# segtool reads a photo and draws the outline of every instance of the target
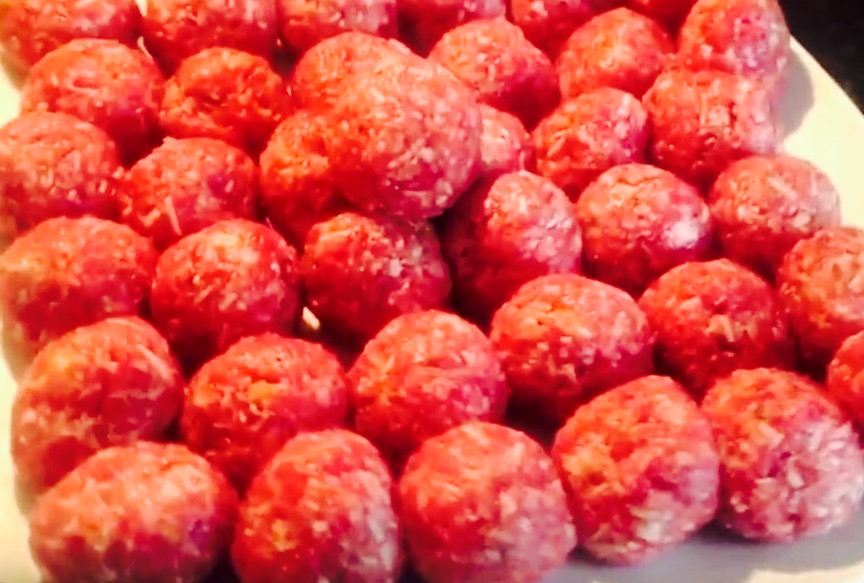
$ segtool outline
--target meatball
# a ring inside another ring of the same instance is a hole
[[[571,33],[595,16],[623,3],[623,0],[512,0],[510,8],[513,22],[520,27],[530,41],[554,58],[559,52]]]
[[[732,164],[715,181],[709,196],[714,221],[726,255],[772,279],[784,255],[799,241],[810,237],[822,229],[839,226],[841,220],[839,195],[829,178],[811,163],[785,155],[750,157]]]
[[[648,165],[629,164],[611,168],[584,190],[576,205],[578,220],[583,231],[585,272],[593,277],[625,290],[638,296],[650,283],[673,267],[686,262],[709,258],[713,251],[713,228],[710,211],[697,190],[668,172]]]
[[[255,479],[242,505],[232,548],[233,565],[243,583],[312,583],[343,580],[359,583],[396,583],[401,565],[399,527],[391,496],[392,479],[381,456],[368,441],[345,430],[332,430],[300,435],[286,443]]]
[[[397,0],[278,0],[278,5],[281,16],[281,29],[282,37],[289,48],[300,54],[322,41],[347,31],[357,31],[384,37],[395,36],[397,31],[396,13],[397,9]]]
[[[702,189],[707,189],[721,172],[735,161],[754,155],[767,155],[776,152],[780,137],[771,97],[766,89],[754,81],[725,72],[673,70],[660,75],[642,100],[652,127],[651,157],[657,164]]]
[[[241,150],[218,140],[206,138],[174,139],[169,138],[161,146],[139,161],[126,173],[118,194],[122,221],[142,234],[151,238],[159,249],[164,249],[187,235],[194,233],[221,220],[236,218],[254,219],[257,213],[258,170],[253,160]]]
[[[855,423],[860,433],[864,433],[864,373],[864,332],[859,332],[845,340],[835,355],[828,368],[826,386],[827,390],[836,401],[845,411]]]
[[[425,223],[411,224],[379,216],[367,216],[349,212],[317,225],[309,232],[301,261],[301,272],[309,308],[325,327],[349,343],[361,346],[391,320],[400,315],[442,306],[449,296],[451,284],[448,268],[441,255],[440,245],[431,227]]]
[[[189,382],[181,422],[181,431],[184,442],[194,451],[202,455],[229,478],[240,491],[244,491],[252,479],[284,444],[300,432],[323,430],[344,425],[348,415],[348,389],[343,370],[337,359],[320,345],[298,339],[287,339],[274,334],[243,338],[225,352],[203,365]]]
[[[270,332],[288,332],[294,327],[299,311],[299,287],[296,252],[274,231],[262,225],[241,219],[222,221],[184,238],[163,253],[157,264],[151,292],[151,304],[153,320],[186,364],[194,366],[223,351],[243,337]]]
[[[491,326],[491,338],[502,358],[507,379],[513,392],[513,400],[523,412],[557,423],[563,422],[583,403],[608,389],[651,373],[653,369],[652,352],[654,338],[646,318],[633,299],[624,292],[606,284],[571,274],[556,274],[538,278],[524,285],[495,313]]]
[[[141,442],[125,446],[116,446],[101,451],[89,458],[38,499],[29,519],[31,551],[45,581],[61,581],[65,583],[107,583],[117,581],[171,581],[177,583],[197,583],[211,572],[229,545],[238,505],[237,496],[224,477],[212,469],[207,462],[181,445]]]
[[[575,207],[564,192],[547,179],[520,170],[483,181],[465,195],[448,214],[444,223],[442,243],[445,257],[452,268],[455,293],[460,307],[475,318],[485,321],[526,282],[551,273],[576,273],[580,271],[582,240]]]
[[[567,507],[565,494],[552,462],[541,446],[522,433],[499,425],[476,421],[464,424],[428,441],[411,458],[399,484],[399,503],[408,549],[417,570],[428,583],[517,583],[540,580],[547,574],[562,566],[576,542],[576,533]]]
[[[103,131],[88,123],[66,114],[38,112],[23,115],[5,124],[0,130],[0,214],[0,237],[12,238],[43,221],[55,217],[78,217],[87,215],[110,219],[116,215],[114,192],[117,180],[122,172],[116,146]]]
[[[125,158],[133,161],[153,147],[159,138],[158,119],[159,106],[163,93],[164,78],[155,63],[144,53],[114,40],[96,39],[76,39],[50,52],[33,67],[22,89],[21,100],[21,112],[49,111],[66,113],[92,123],[113,138]]]
[[[565,486],[583,548],[596,559],[615,564],[635,564],[652,558],[684,541],[713,519],[718,506],[720,464],[710,423],[680,385],[666,377],[648,376],[613,389],[579,409],[556,436],[552,454]]]
[[[153,276],[157,255],[151,243],[127,227],[102,219],[87,217],[74,219],[61,217],[42,222],[17,239],[0,257],[0,304],[8,334],[16,345],[32,350],[40,348],[48,342],[80,326],[90,324],[111,316],[139,315],[145,312],[149,287]]]
[[[503,0],[399,0],[399,14],[404,36],[419,53],[426,55],[444,34],[464,23],[476,20],[486,20],[505,16],[507,3]]]
[[[644,161],[648,140],[647,115],[639,101],[630,94],[611,88],[602,88],[581,95],[564,103],[537,126],[532,137],[536,149],[538,170],[565,191],[575,201],[586,186],[609,168],[623,164]]]
[[[851,423],[812,381],[793,373],[770,369],[739,370],[713,385],[701,406],[711,421],[721,456],[721,500],[718,521],[742,537],[759,541],[788,542],[804,536],[825,533],[847,523],[858,510],[864,493],[864,459]]]
[[[49,343],[40,351],[28,369],[16,394],[12,412],[12,455],[22,483],[30,490],[40,491],[51,486],[93,453],[110,446],[129,444],[139,439],[159,439],[165,437],[180,410],[183,391],[183,378],[166,341],[151,325],[136,317],[122,317],[103,320],[95,324],[80,327]]]
[[[488,177],[520,170],[526,170],[533,171],[536,167],[536,161],[530,136],[519,119],[512,115],[498,110],[485,104],[480,104],[482,127],[480,142],[480,175]]]

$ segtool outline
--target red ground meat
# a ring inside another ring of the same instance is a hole
[[[48,344],[35,358],[20,384],[12,411],[12,454],[21,481],[28,489],[39,491],[51,486],[93,453],[110,446],[129,444],[139,439],[162,439],[181,410],[184,381],[166,340],[148,323],[135,317],[108,318],[98,323],[80,327]]]
[[[47,220],[20,237],[0,256],[0,308],[3,312],[6,332],[16,344],[35,349],[75,328],[113,316],[137,315],[144,312],[157,256],[151,243],[127,227],[106,220],[88,217],[73,219],[61,217]]]
[[[864,331],[847,338],[835,355],[828,368],[826,386],[827,390],[837,402],[848,414],[856,424],[860,433],[864,433]]]
[[[15,68],[23,71],[34,65],[51,51],[75,39],[82,38],[96,38],[113,39],[132,46],[137,41],[141,16],[137,3],[133,0],[107,0],[96,2],[89,0],[6,0],[0,8],[0,50],[5,60]]]
[[[689,13],[696,0],[626,0],[626,4],[631,8],[661,22],[668,26],[670,30],[677,31],[681,23]]]
[[[642,100],[648,113],[652,129],[651,156],[658,165],[701,188],[707,189],[719,174],[735,161],[749,156],[773,154],[777,150],[780,134],[770,94],[756,82],[724,72],[675,70],[661,74]]]
[[[650,559],[687,539],[713,518],[718,506],[720,460],[710,423],[680,385],[666,377],[648,376],[613,389],[579,409],[556,436],[552,454],[565,486],[582,547],[596,559],[615,564],[634,564]]]
[[[630,94],[611,88],[602,88],[579,96],[564,103],[537,126],[532,137],[536,150],[539,173],[549,178],[566,192],[574,201],[587,185],[608,169],[621,164],[644,161],[648,138],[647,115],[639,101]]]
[[[399,0],[399,13],[403,36],[420,54],[426,55],[444,34],[464,23],[476,20],[492,19],[505,16],[506,12],[506,0]]]
[[[338,120],[332,127],[327,147],[336,180],[349,200],[366,212],[380,212],[413,221],[441,215],[476,178],[479,167],[482,122],[478,105],[471,91],[439,65],[396,57],[387,66],[376,67],[363,74],[355,74],[334,107],[332,119]]]
[[[583,232],[584,249],[583,260],[586,273],[637,296],[658,277],[672,268],[685,262],[709,258],[713,251],[713,228],[710,210],[696,189],[668,172],[648,165],[629,164],[611,168],[584,190],[576,205],[578,219]]]
[[[726,259],[685,263],[664,274],[649,287],[639,302],[657,336],[657,355],[664,368],[686,385],[693,395],[700,398],[712,383],[736,370],[763,366],[784,368],[793,364],[793,348],[785,316],[776,294],[769,284],[752,272]]]
[[[243,583],[317,583],[321,581],[349,581],[359,583],[396,583],[401,565],[399,526],[391,497],[392,479],[381,456],[368,441],[345,430],[333,430],[316,433],[301,434],[287,443],[255,479],[242,505],[232,549],[233,564]]]
[[[732,164],[715,182],[709,196],[713,216],[726,255],[772,279],[784,255],[799,241],[812,236],[821,229],[838,226],[841,220],[839,195],[828,177],[811,163],[785,155],[762,157],[750,157]]]
[[[53,111],[70,114],[92,123],[112,137],[126,158],[132,161],[149,150],[159,139],[158,118],[159,105],[163,94],[164,78],[154,62],[144,53],[113,40],[95,39],[77,39],[52,51],[33,67],[22,89],[21,102],[22,112]]]
[[[207,462],[181,445],[138,442],[132,445],[108,448],[92,456],[39,499],[29,519],[31,550],[45,581],[49,583],[107,583],[115,581],[170,581],[178,583],[197,583],[212,571],[229,544],[237,509],[237,496],[224,477],[212,469]]]
[[[623,3],[623,0],[512,0],[510,8],[513,22],[520,27],[530,41],[554,58],[573,31],[596,15],[611,9]]]
[[[468,313],[482,321],[486,320],[526,282],[548,273],[579,273],[581,261],[582,239],[575,208],[564,192],[547,179],[522,171],[483,181],[463,196],[446,217],[442,244],[445,256],[453,271],[454,287],[459,305]]]
[[[705,398],[702,408],[712,422],[721,457],[721,507],[717,517],[723,525],[745,538],[773,542],[787,542],[804,536],[824,533],[845,524],[858,511],[864,492],[864,459],[851,423],[811,380],[793,373],[769,369],[739,370],[714,385]]]
[[[241,339],[225,352],[202,366],[189,383],[181,421],[183,441],[228,476],[240,491],[244,491],[252,479],[284,444],[300,432],[323,430],[345,424],[348,416],[348,390],[343,369],[335,357],[319,345],[304,340],[283,338],[273,333]]]
[[[441,306],[448,300],[451,284],[448,268],[441,255],[440,247],[432,228],[426,223],[410,224],[380,216],[366,216],[353,213],[344,213],[312,228],[308,236],[301,263],[304,288],[310,309],[326,328],[350,343],[362,345],[392,319],[400,315]]]
[[[672,56],[675,50],[675,44],[669,33],[656,21],[625,8],[619,8],[598,16],[579,28],[569,37],[557,59],[556,63],[562,93],[569,98],[603,87],[614,87],[640,97],[649,89]]]
[[[850,336],[864,330],[864,231],[851,227],[835,227],[818,232],[812,237],[796,244],[783,260],[777,273],[777,284],[781,300],[788,314],[791,327],[796,334],[802,359],[817,375],[829,361],[843,342]]]
[[[522,433],[505,427],[475,420],[428,441],[411,458],[399,485],[400,508],[408,548],[416,569],[428,583],[516,583],[536,581],[563,565],[576,542],[576,533],[566,505],[566,498],[552,461],[538,444]]]
[[[520,170],[526,170],[533,171],[536,167],[536,160],[530,136],[519,119],[512,115],[498,110],[485,104],[480,104],[482,127],[480,142],[480,175],[488,177]]]
[[[293,328],[299,312],[299,288],[296,253],[276,232],[262,225],[245,220],[236,219],[219,222],[181,240],[162,254],[157,265],[151,293],[151,307],[155,324],[169,340],[177,353],[189,364],[198,364],[210,357],[223,351],[243,337],[268,332],[287,332]]]
[[[610,388],[651,373],[653,369],[652,355],[653,335],[646,318],[633,299],[624,292],[608,285],[574,274],[557,274],[538,278],[524,285],[494,316],[491,328],[491,338],[503,360],[507,380],[513,392],[513,401],[524,412],[556,422],[564,422],[579,405]]]
[[[430,52],[429,59],[439,63],[448,69],[460,80],[475,91],[480,101],[516,116],[528,127],[532,128],[558,104],[560,96],[555,68],[549,58],[526,39],[521,29],[509,22],[503,17],[473,21],[459,26],[446,33]]]
[[[397,32],[397,0],[277,0],[282,20],[281,25],[282,36],[288,47],[301,54],[321,41],[347,31],[358,31],[385,37],[395,36]]]
[[[74,217],[88,215],[111,219],[116,214],[114,194],[117,179],[122,172],[116,146],[106,134],[91,124],[65,114],[55,113],[30,113],[14,119],[0,128],[0,195],[0,237],[12,237],[47,219],[61,216]]]
[[[261,170],[262,202],[268,218],[276,229],[291,242],[299,247],[303,246],[308,232],[315,224],[328,220],[343,211],[348,210],[349,206],[335,183],[325,145],[331,122],[328,118],[306,110],[301,110],[288,118],[278,127],[260,158]]]
[[[289,92],[283,81],[264,58],[234,49],[217,47],[204,50],[183,61],[165,87],[165,95],[161,105],[160,122],[169,135],[180,138],[205,137],[220,139],[254,153],[260,152],[272,132],[291,107]]]

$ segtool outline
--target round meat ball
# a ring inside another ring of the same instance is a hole
[[[710,423],[680,385],[666,377],[648,376],[613,389],[580,408],[556,435],[552,455],[563,481],[580,536],[580,545],[595,559],[614,564],[636,564],[651,559],[683,542],[713,519],[718,506],[720,463]]]
[[[0,206],[0,237],[12,238],[41,222],[50,218],[92,216],[109,219],[116,215],[114,193],[117,181],[122,172],[116,146],[104,132],[91,124],[66,114],[41,112],[22,115],[0,127]]]
[[[11,414],[12,455],[22,484],[29,490],[39,492],[51,486],[95,452],[110,446],[129,444],[140,439],[157,440],[166,437],[181,408],[184,381],[166,340],[148,323],[136,317],[122,317],[103,320],[95,324],[80,327],[47,344],[37,355],[20,383]]]
[[[583,262],[586,273],[595,278],[625,290],[638,296],[654,280],[674,267],[686,262],[707,259],[713,254],[713,225],[709,208],[695,188],[666,171],[643,164],[628,164],[611,168],[584,190],[576,205],[578,219],[583,232]]]
[[[149,288],[153,277],[157,255],[152,243],[129,228],[103,219],[89,217],[79,218],[60,217],[44,221],[17,239],[0,257],[0,309],[3,313],[6,332],[15,344],[29,350],[37,350],[50,341],[76,328],[113,316],[139,315],[145,312]]]
[[[702,408],[711,421],[721,456],[721,502],[718,517],[719,522],[744,538],[770,542],[789,542],[805,536],[826,533],[848,522],[859,509],[864,491],[864,459],[851,423],[835,404],[810,380],[794,373],[770,369],[738,370],[714,385],[706,395]]]
[[[268,57],[274,52],[278,35],[277,0],[234,0],[228,3],[215,0],[147,0],[147,8],[142,27],[146,49],[168,70],[172,70],[183,60],[209,48],[226,47]]]
[[[478,320],[485,321],[526,282],[551,273],[579,273],[582,250],[582,239],[575,208],[564,192],[547,179],[522,171],[483,181],[463,196],[445,218],[442,242],[444,255],[452,269],[455,293],[460,307]]]
[[[634,10],[646,15],[663,23],[670,30],[677,31],[683,21],[689,13],[696,0],[626,0],[625,4]]]
[[[518,117],[526,127],[532,128],[558,104],[560,96],[555,68],[549,58],[527,40],[521,30],[503,17],[486,20],[477,20],[463,24],[447,32],[432,49],[429,59],[446,67],[461,81],[476,92],[479,101]]]
[[[716,179],[709,196],[712,213],[726,256],[772,279],[784,255],[799,241],[810,237],[822,229],[839,226],[841,221],[839,195],[829,178],[812,163],[786,155],[754,156],[734,163]]]
[[[324,1],[302,0],[278,0],[278,6],[281,17],[281,29],[282,37],[289,48],[300,54],[322,41],[347,31],[357,31],[383,37],[397,36],[397,0],[328,0]]]
[[[116,581],[171,581],[177,583],[195,583],[204,579],[215,567],[230,543],[238,505],[237,496],[226,479],[201,458],[182,445],[141,442],[130,445],[112,447],[94,454],[38,499],[29,519],[31,552],[45,581],[62,581],[66,583],[108,583]]]
[[[864,332],[860,332],[845,340],[830,363],[827,373],[826,388],[831,395],[850,417],[856,425],[860,433],[864,433]]]
[[[568,39],[557,58],[556,65],[560,81],[561,92],[567,98],[573,98],[583,93],[605,87],[613,87],[640,97],[649,89],[671,58],[675,50],[675,45],[671,36],[658,22],[626,8],[620,8],[597,16],[576,30]]]
[[[243,583],[312,583],[343,580],[359,583],[396,583],[402,562],[398,519],[391,499],[392,479],[384,461],[372,445],[361,437],[344,430],[331,430],[302,434],[287,442],[254,480],[241,506],[232,549],[233,565]]]
[[[144,53],[114,40],[96,39],[76,39],[50,52],[32,68],[22,89],[21,100],[21,112],[48,111],[66,113],[91,123],[103,130],[115,141],[125,159],[133,161],[151,149],[157,142],[161,134],[158,125],[159,108],[163,93],[164,79],[156,64]]]
[[[131,46],[137,41],[141,16],[136,0],[110,0],[95,2],[84,0],[6,0],[0,8],[0,50],[4,59],[16,69],[22,71],[29,69],[50,52],[73,40],[81,38],[99,38],[116,40]]]
[[[622,4],[624,0],[511,0],[510,10],[513,22],[522,29],[529,41],[540,48],[553,58],[557,56],[567,39],[575,30],[595,16]]]
[[[222,354],[204,364],[188,383],[181,421],[182,440],[194,451],[202,455],[229,478],[239,491],[245,491],[252,479],[288,440],[301,432],[316,431],[345,425],[348,415],[348,389],[343,369],[336,357],[319,345],[304,340],[284,338],[273,334],[243,338]]]
[[[184,238],[163,253],[157,264],[151,292],[151,305],[153,321],[171,343],[175,351],[187,365],[194,366],[223,351],[243,337],[270,332],[288,332],[294,327],[299,313],[299,284],[297,272],[297,253],[276,232],[263,225],[240,219],[222,221]]]
[[[519,119],[512,115],[498,110],[485,104],[480,104],[482,127],[480,142],[480,175],[487,177],[523,170],[533,171],[536,167],[536,161],[532,142],[530,136]]]
[[[399,484],[399,505],[409,553],[417,570],[428,583],[515,583],[537,581],[562,566],[576,543],[576,533],[566,503],[566,496],[551,459],[538,444],[522,433],[506,427],[474,420],[427,441],[411,458]]]
[[[503,0],[400,0],[398,5],[403,36],[421,55],[426,55],[439,40],[449,31],[467,22],[478,20],[486,20],[504,17],[507,11],[507,3]]]
[[[646,112],[637,99],[628,93],[613,88],[602,88],[581,95],[564,103],[540,123],[534,131],[532,137],[536,152],[539,173],[551,180],[566,192],[571,199],[576,200],[586,186],[609,168],[622,164],[644,162],[649,133]]]
[[[223,140],[256,155],[265,146],[273,130],[288,112],[291,106],[288,90],[280,76],[274,71],[268,61],[262,57],[234,49],[217,47],[204,50],[182,61],[171,79],[167,82],[159,116],[161,125],[168,134],[176,138],[206,137]]]
[[[754,81],[725,72],[673,70],[661,74],[642,100],[652,127],[651,155],[654,162],[700,188],[707,189],[721,172],[734,162],[753,155],[769,155],[777,151],[780,135],[771,96],[762,85]]]
[[[472,92],[441,67],[436,64],[395,57],[388,65],[375,67],[364,74],[355,74],[334,107],[332,114],[333,123],[327,145],[336,181],[348,199],[365,212],[380,212],[410,221],[416,221],[441,215],[475,180],[479,166],[482,123],[478,104]]]
[[[380,216],[366,216],[350,212],[341,214],[312,228],[309,233],[301,260],[301,271],[306,297],[310,309],[325,327],[350,344],[362,345],[392,319],[403,314],[440,307],[447,301],[451,286],[450,274],[442,256],[439,243],[431,227],[427,223],[410,224]]]
[[[850,336],[864,330],[864,243],[864,231],[851,227],[834,227],[817,232],[814,236],[798,242],[784,258],[778,270],[777,283],[781,301],[788,315],[791,328],[797,338],[803,363],[818,377],[842,343]]]
[[[603,283],[573,274],[555,274],[538,278],[525,284],[494,315],[491,326],[491,338],[502,358],[508,382],[513,392],[512,400],[521,412],[557,423],[564,422],[582,403],[611,388],[653,372],[652,352],[654,337],[646,318],[633,299],[623,291]]]

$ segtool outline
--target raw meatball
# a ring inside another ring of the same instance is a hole
[[[29,490],[40,491],[51,486],[93,453],[110,446],[129,444],[140,439],[160,439],[166,436],[180,410],[183,396],[183,378],[166,341],[151,325],[135,317],[108,318],[98,323],[80,327],[49,343],[34,359],[19,386],[11,416],[12,454],[19,476]]]
[[[782,303],[788,314],[791,327],[797,338],[801,355],[805,363],[817,376],[846,338],[864,330],[864,237],[864,231],[851,227],[835,227],[818,232],[812,237],[796,244],[783,260],[777,273],[777,285]]]
[[[31,551],[45,581],[49,583],[109,583],[117,581],[170,581],[176,583],[198,583],[212,571],[230,543],[238,503],[236,494],[222,475],[213,470],[207,462],[181,445],[142,442],[131,445],[112,447],[95,454],[68,475],[38,500],[29,518]]]
[[[448,69],[460,80],[476,92],[479,101],[516,116],[528,127],[532,128],[557,105],[560,97],[555,67],[546,55],[527,40],[521,30],[503,17],[493,19],[473,21],[462,25],[446,33],[430,52],[429,59],[439,63]]]
[[[368,216],[352,213],[343,213],[312,228],[307,239],[301,262],[302,279],[309,307],[325,327],[349,343],[361,346],[391,320],[400,315],[442,306],[449,296],[451,284],[448,268],[442,257],[439,243],[431,227],[427,223],[410,224],[379,216]]]
[[[111,316],[137,315],[144,313],[150,284],[153,277],[157,254],[150,242],[127,227],[106,220],[88,217],[73,219],[61,217],[42,222],[17,239],[0,257],[0,303],[8,333],[15,344],[36,350],[50,341],[80,326],[90,324]]]
[[[154,322],[171,343],[177,353],[186,363],[194,366],[226,349],[242,337],[269,332],[288,332],[294,327],[299,311],[299,287],[296,252],[274,231],[262,225],[245,220],[236,219],[219,222],[181,240],[162,254],[157,265],[151,293],[151,308]]]
[[[625,8],[620,8],[597,16],[574,32],[567,41],[556,61],[562,94],[569,98],[603,87],[614,87],[640,97],[650,88],[675,51],[674,41],[668,32],[656,21]]]
[[[172,70],[183,60],[205,49],[216,47],[231,48],[268,57],[274,52],[278,33],[277,8],[276,0],[234,0],[227,2],[216,0],[147,0],[147,9],[143,24],[144,41],[148,51],[168,69]]]
[[[290,106],[289,93],[281,78],[264,58],[234,49],[217,47],[204,50],[183,61],[166,85],[160,113],[160,122],[169,135],[180,138],[195,137],[207,137],[219,139],[254,153],[260,152],[273,130],[287,113]]]
[[[565,485],[582,547],[596,559],[613,564],[636,564],[652,558],[684,541],[713,519],[718,505],[719,483],[719,458],[710,423],[680,385],[666,377],[648,376],[615,388],[580,408],[556,436],[552,454]]]
[[[540,174],[549,178],[566,192],[575,201],[586,186],[609,168],[623,164],[644,161],[648,138],[647,115],[639,101],[630,94],[611,88],[602,88],[579,96],[564,103],[538,125],[532,135],[537,155],[537,163]]]
[[[304,340],[283,338],[273,333],[241,339],[225,352],[202,366],[189,382],[181,422],[182,439],[192,450],[198,452],[226,475],[240,491],[244,491],[252,479],[284,444],[300,432],[315,431],[344,425],[348,416],[348,390],[343,369],[335,357],[319,345]]]
[[[864,459],[851,423],[811,380],[793,373],[769,369],[739,370],[715,384],[705,397],[702,408],[711,420],[721,456],[721,507],[717,517],[721,523],[743,537],[760,541],[787,542],[804,536],[825,533],[847,523],[858,510],[864,493]]]
[[[14,238],[18,234],[47,219],[61,216],[75,217],[88,215],[111,219],[116,214],[114,194],[117,179],[122,172],[116,146],[104,132],[92,125],[69,115],[58,113],[30,113],[21,116],[5,124],[0,130],[0,237]]]
[[[413,222],[443,214],[472,183],[479,167],[482,122],[478,105],[471,91],[440,66],[399,57],[391,59],[388,65],[376,67],[363,74],[355,74],[350,85],[343,86],[343,93],[333,108],[333,123],[327,148],[337,183],[350,201],[366,212],[381,212]]]
[[[400,21],[403,28],[403,35],[418,52],[424,55],[449,31],[466,22],[504,17],[506,13],[506,0],[399,0]]]
[[[524,412],[560,423],[567,419],[579,405],[608,389],[653,372],[652,351],[654,338],[646,318],[633,299],[624,292],[608,285],[574,274],[557,274],[538,278],[524,285],[494,316],[491,327],[491,338],[503,360],[506,375],[513,393],[513,400]]]
[[[509,394],[500,361],[491,343],[478,328],[455,315],[437,311],[426,311],[398,317],[385,326],[366,346],[349,374],[351,385],[356,431],[369,439],[389,458],[399,465],[427,440],[463,423],[473,420],[498,421],[502,419]]]
[[[735,161],[754,155],[773,154],[777,149],[780,136],[770,94],[759,83],[726,72],[673,70],[660,75],[643,100],[652,128],[651,156],[658,165],[701,188],[707,189],[719,174]]]
[[[426,442],[411,458],[399,484],[399,504],[409,551],[417,570],[428,583],[518,583],[538,581],[564,564],[576,541],[576,533],[566,505],[566,498],[552,461],[538,444],[522,433],[502,426],[476,421],[462,425]]]
[[[841,220],[839,195],[828,177],[810,162],[784,155],[750,157],[732,164],[715,182],[709,196],[713,216],[726,255],[772,279],[783,257],[798,241],[811,237],[821,229],[839,226]]]
[[[659,21],[664,24],[672,31],[677,31],[681,23],[689,13],[696,0],[626,0],[626,4],[633,9]]]
[[[294,245],[302,248],[308,231],[316,224],[327,220],[350,207],[335,183],[325,145],[331,122],[328,118],[305,110],[300,110],[288,118],[278,127],[260,158],[261,172],[262,202],[268,218],[276,229]]]
[[[349,581],[359,583],[395,583],[401,567],[399,527],[391,496],[392,479],[381,456],[368,441],[345,430],[333,430],[316,433],[301,434],[285,444],[254,481],[242,505],[232,549],[233,564],[243,583],[318,583],[322,581]]]
[[[482,129],[480,141],[480,175],[488,177],[520,170],[526,170],[533,171],[536,167],[536,163],[533,146],[530,136],[519,119],[507,113],[498,110],[485,104],[481,104],[480,109],[482,124]]]
[[[163,93],[164,78],[155,63],[144,53],[114,40],[94,39],[77,39],[52,51],[33,67],[22,89],[21,112],[50,111],[66,113],[92,123],[112,137],[127,160],[135,160],[154,146],[159,138],[158,119],[159,106]]]
[[[322,41],[348,31],[357,31],[384,37],[395,36],[397,31],[396,13],[397,9],[397,0],[277,0],[281,16],[281,29],[282,37],[289,48],[300,54]]]
[[[96,2],[89,0],[5,0],[0,7],[0,50],[4,59],[16,69],[23,71],[34,65],[51,51],[75,39],[82,38],[96,38],[113,39],[131,46],[137,41],[141,16],[137,3],[133,0],[103,0]]]
[[[123,222],[149,238],[162,250],[185,236],[196,232],[221,220],[236,218],[254,219],[257,213],[258,170],[253,160],[241,150],[218,140],[206,138],[196,138],[177,140],[169,138],[161,146],[139,161],[126,173],[118,195]]]
[[[640,164],[629,164],[611,168],[584,190],[576,205],[578,220],[583,231],[585,272],[594,277],[638,296],[650,283],[673,267],[689,261],[707,259],[713,252],[713,230],[710,210],[696,189],[668,172],[654,167]]]
[[[598,14],[605,12],[623,3],[623,0],[512,0],[510,9],[513,22],[520,27],[530,41],[554,58],[572,32]]]
[[[522,171],[483,181],[465,194],[446,217],[442,240],[445,257],[452,268],[455,292],[461,308],[480,320],[486,320],[525,283],[540,276],[552,273],[576,273],[580,271],[582,240],[575,208],[564,192],[547,179]]]
[[[856,424],[860,432],[864,432],[864,331],[850,337],[843,343],[828,367],[826,387],[828,391],[837,402],[849,415]]]

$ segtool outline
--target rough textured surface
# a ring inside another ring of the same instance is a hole
[[[507,3],[503,0],[401,0],[399,4],[400,20],[403,35],[419,53],[425,55],[445,33],[466,22],[504,17],[507,9]]]
[[[624,0],[511,0],[511,9],[512,19],[524,32],[527,38],[554,58],[571,33],[595,16],[622,4]]]
[[[481,104],[480,109],[482,124],[482,129],[480,141],[480,175],[486,177],[522,170],[534,171],[536,167],[536,158],[530,136],[519,119],[512,115],[498,110],[485,104]]]
[[[856,424],[860,434],[864,429],[864,331],[847,338],[837,352],[829,365],[827,374],[826,387],[831,395]]]
[[[395,36],[397,31],[397,0],[277,0],[281,21],[280,25],[282,37],[289,48],[300,54],[322,41],[347,31],[356,31],[384,37]]]

